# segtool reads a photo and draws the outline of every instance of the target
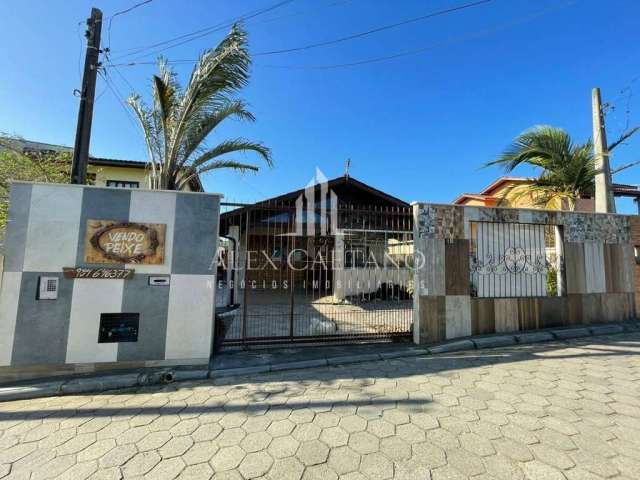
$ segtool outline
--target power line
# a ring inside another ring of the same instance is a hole
[[[333,2],[326,5],[315,6],[315,8],[305,9],[274,17],[264,19],[256,22],[252,22],[252,25],[259,25],[269,23],[280,20],[286,18],[294,17],[302,15],[310,12],[314,12],[322,9],[347,4],[353,0],[337,0]]]
[[[106,69],[101,69],[99,72],[104,80],[106,85],[118,102],[124,111],[129,121],[133,124],[136,129],[141,131],[144,134],[141,127],[135,119],[124,101],[120,92]]]
[[[427,46],[411,50],[383,56],[376,57],[348,63],[324,65],[281,65],[253,64],[257,67],[281,69],[299,69],[320,70],[345,68],[387,61],[408,56],[420,54],[443,46],[461,43],[469,40],[483,37],[499,31],[531,21],[555,11],[569,6],[580,0],[571,0],[561,5],[544,9],[529,15],[523,16],[483,30],[437,42]],[[125,66],[154,65],[158,62],[146,61],[148,62],[134,62],[117,64],[116,66]],[[166,62],[174,65],[195,63],[196,59],[181,59]]]
[[[169,46],[142,55],[138,58],[143,58],[179,46],[210,34],[230,27],[235,23],[248,20],[255,17],[274,10],[294,1],[295,0],[282,0],[277,3],[265,8],[256,10],[249,12],[229,21],[216,24],[212,26],[201,29],[150,45],[141,47],[136,47],[126,50],[130,52],[115,58],[115,60],[135,55],[151,49],[165,45]]]
[[[110,49],[111,45],[111,34],[112,22],[115,17],[126,14],[140,7],[149,4],[154,0],[144,0],[126,9],[119,11],[115,13],[109,17],[108,32],[108,44],[107,49]]]
[[[353,34],[328,41],[308,45],[299,47],[255,53],[251,56],[263,56],[286,53],[336,44],[370,35],[382,31],[417,22],[431,18],[444,15],[458,11],[479,6],[494,1],[492,0],[481,0],[443,10],[438,11],[410,19],[386,25],[370,30]],[[157,62],[136,62],[135,59],[130,62],[118,64],[116,66],[128,66],[150,64],[154,64]],[[192,63],[198,60],[176,60],[168,62],[173,64]]]
[[[473,39],[480,38],[511,27],[534,20],[547,14],[568,6],[577,2],[579,0],[571,0],[565,4],[541,10],[533,14],[517,18],[508,22],[503,23],[490,28],[464,35],[437,42],[427,46],[416,49],[389,55],[376,57],[354,62],[327,65],[311,66],[281,65],[260,65],[260,67],[290,69],[311,69],[319,70],[344,68],[382,62],[413,55],[424,53],[442,46],[460,43]]]
[[[322,47],[364,37],[375,33],[418,22],[435,17],[444,15],[466,9],[472,8],[492,2],[494,0],[480,0],[478,1],[434,12],[424,15],[399,22],[382,26],[366,31],[342,37],[336,39],[303,46],[285,49],[261,52],[253,54],[253,56],[262,56],[287,53]]]
[[[108,53],[109,52],[105,52],[105,58],[109,67],[113,68],[114,71],[121,77],[124,82],[128,85],[132,92],[135,92],[136,90],[133,86],[119,69],[118,66],[113,64]]]

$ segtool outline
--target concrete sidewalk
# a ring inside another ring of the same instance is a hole
[[[640,331],[640,322],[626,322],[516,333],[464,338],[438,344],[416,346],[410,343],[366,344],[359,345],[299,346],[267,350],[253,350],[224,353],[214,357],[208,368],[171,368],[105,372],[100,375],[88,375],[57,378],[47,381],[27,381],[8,384],[0,389],[0,402],[4,401],[104,391],[176,382],[211,379],[330,366],[457,352],[478,349],[502,347],[547,342],[560,342],[596,335],[612,335]]]

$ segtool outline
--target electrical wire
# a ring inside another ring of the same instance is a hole
[[[423,53],[433,50],[439,47],[461,43],[474,39],[481,38],[499,31],[513,27],[536,19],[554,11],[564,8],[577,2],[579,0],[572,0],[562,5],[548,8],[530,15],[519,17],[513,20],[486,29],[434,43],[428,46],[384,56],[376,57],[354,62],[327,65],[313,66],[279,65],[270,65],[262,64],[261,67],[271,68],[294,69],[304,69],[321,70],[345,68],[387,61]]]
[[[128,119],[134,126],[139,131],[144,134],[141,127],[136,120],[124,101],[120,92],[106,69],[102,69],[98,71],[105,82],[105,83],[124,111]]]
[[[414,23],[440,16],[475,7],[492,2],[494,0],[481,0],[474,2],[465,4],[431,13],[391,24],[389,24],[366,31],[323,42],[316,43],[298,47],[254,53],[253,56],[263,56],[288,53],[322,47],[336,44],[360,38],[387,30]]]
[[[110,49],[111,45],[111,36],[112,22],[115,17],[123,15],[128,13],[140,7],[149,4],[154,0],[144,0],[126,9],[119,11],[115,13],[109,17],[108,30],[108,45],[107,49]]]
[[[160,53],[164,51],[184,44],[218,31],[231,27],[233,24],[251,19],[274,10],[290,3],[295,0],[282,0],[277,3],[265,8],[252,11],[239,16],[234,19],[172,38],[170,39],[146,46],[140,47],[134,47],[124,51],[128,51],[131,53],[126,53],[114,58],[116,60],[136,55],[148,50],[165,45],[169,46],[141,55],[137,58],[142,58]]]
[[[76,31],[80,46],[78,57],[78,72],[79,80],[82,81],[82,55],[85,49],[85,45],[83,41],[83,36],[81,33],[81,27],[85,21],[79,21],[77,25]]]
[[[424,53],[441,47],[465,42],[470,40],[484,37],[503,30],[529,22],[553,12],[569,6],[580,0],[570,0],[569,2],[544,9],[529,15],[519,17],[510,21],[485,29],[433,43],[433,44],[420,48],[362,60],[358,61],[339,64],[317,65],[282,65],[254,64],[254,66],[263,68],[286,69],[293,69],[324,70],[345,68],[383,62],[400,58]],[[117,64],[116,66],[125,66],[129,67],[141,65],[154,65],[158,62],[145,61],[147,62],[133,62]],[[179,59],[166,62],[175,65],[195,63],[198,59]]]
[[[251,22],[250,21],[251,25],[261,25],[269,23],[283,19],[288,18],[299,16],[310,12],[314,12],[322,9],[347,4],[353,0],[337,0],[333,2],[326,5],[315,6],[315,8],[307,9],[296,11],[290,13],[269,18],[263,19],[259,21]]]

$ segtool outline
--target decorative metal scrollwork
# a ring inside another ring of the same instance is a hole
[[[537,275],[556,270],[562,266],[562,256],[558,259],[554,256],[550,259],[543,253],[536,252],[528,254],[523,247],[510,247],[506,249],[502,255],[486,254],[482,260],[475,256],[471,256],[470,266],[471,274],[488,275],[522,274]]]

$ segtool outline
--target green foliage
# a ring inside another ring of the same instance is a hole
[[[569,136],[564,130],[548,126],[537,126],[518,136],[510,146],[494,161],[486,165],[501,165],[508,173],[524,163],[539,168],[541,173],[529,190],[534,193],[536,201],[542,206],[546,206],[555,199],[567,201],[570,209],[575,208],[576,201],[582,196],[593,196],[595,170],[593,154],[593,146],[590,140],[583,144],[574,144]],[[519,194],[528,193],[524,191]]]
[[[550,268],[547,270],[546,287],[548,296],[558,296],[558,283],[557,281],[558,277],[556,268]]]
[[[270,150],[261,143],[240,138],[224,141],[210,149],[205,144],[207,137],[224,121],[231,118],[250,122],[255,120],[243,101],[233,98],[248,82],[251,60],[248,50],[246,34],[239,26],[235,25],[218,46],[205,52],[196,63],[186,88],[181,87],[174,73],[162,58],[159,62],[159,74],[153,77],[152,86],[153,104],[147,107],[138,94],[129,97],[129,103],[143,129],[149,158],[150,188],[180,190],[196,176],[216,169],[229,168],[241,171],[258,170],[258,166],[227,158],[231,154],[250,152],[257,153],[270,167],[272,163]]]
[[[0,232],[4,232],[7,220],[9,203],[10,184],[12,180],[54,183],[70,183],[71,155],[67,153],[37,154],[30,154],[26,155],[9,149],[1,149],[0,154]]]
[[[513,142],[495,161],[489,162],[486,166],[498,165],[503,167],[509,173],[522,164],[526,164],[537,168],[542,172],[530,188],[519,193],[521,196],[532,192],[539,206],[547,206],[555,200],[567,205],[570,210],[574,209],[578,199],[582,197],[592,197],[595,192],[595,178],[596,170],[591,139],[582,144],[574,143],[568,133],[558,128],[543,125],[534,127],[518,136]],[[617,140],[609,145],[609,151],[622,144],[640,129],[634,128],[628,130]]]

